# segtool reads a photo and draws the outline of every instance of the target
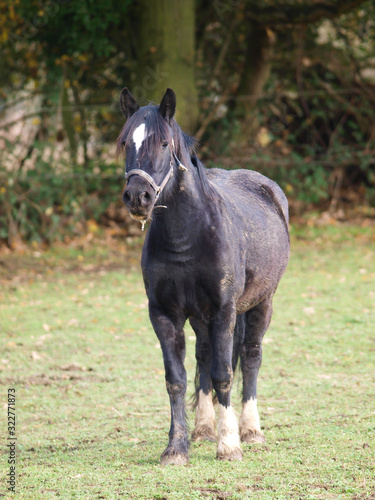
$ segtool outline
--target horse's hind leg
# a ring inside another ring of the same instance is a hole
[[[202,322],[194,318],[190,318],[190,323],[196,334],[196,352],[197,368],[196,383],[197,399],[195,421],[195,427],[191,437],[195,441],[203,440],[216,441],[215,428],[215,412],[213,404],[212,395],[211,366],[211,348],[207,326]]]
[[[272,314],[272,295],[246,313],[245,332],[245,336],[240,355],[241,357],[241,367],[243,374],[243,397],[242,401],[243,405],[240,420],[240,437],[243,442],[254,443],[261,443],[265,442],[264,434],[261,430],[259,416],[257,408],[257,379],[262,359],[262,339],[269,325]]]
[[[238,424],[230,400],[230,396],[233,380],[233,372],[232,363],[234,330],[236,321],[235,308],[234,304],[229,304],[225,307],[223,307],[213,319],[210,325],[209,330],[212,349],[212,362],[211,373],[212,383],[217,395],[219,410],[218,438],[217,445],[217,458],[224,460],[241,460],[243,455],[240,444]]]

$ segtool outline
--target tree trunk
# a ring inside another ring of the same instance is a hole
[[[67,70],[64,66],[63,73],[61,95],[61,114],[63,127],[69,142],[71,160],[74,164],[77,160],[77,151],[78,147],[75,134],[74,123],[74,119],[70,101],[68,91],[68,87],[70,86],[70,82]]]
[[[159,103],[167,87],[173,88],[177,96],[177,105],[176,118],[180,125],[188,131],[194,132],[197,126],[198,112],[198,105],[197,92],[194,74],[195,26],[195,0],[156,0],[152,2],[145,0],[140,0],[137,6],[140,23],[137,38],[139,45],[135,47],[137,62],[135,70],[135,77],[131,91],[140,104],[143,105],[150,101]]]
[[[80,118],[80,132],[79,134],[83,149],[83,163],[86,168],[89,161],[88,157],[87,144],[89,136],[87,129],[87,124],[85,107],[82,103],[80,96],[79,90],[76,85],[73,84],[72,87],[73,95],[77,111],[79,112]]]
[[[235,114],[241,122],[240,140],[249,142],[255,124],[254,108],[266,82],[270,71],[274,45],[276,36],[269,28],[255,24],[250,24],[248,28],[248,34],[245,64],[238,91],[238,96]]]
[[[238,96],[245,96],[241,99],[241,106],[246,113],[252,110],[258,98],[269,75],[273,53],[273,49],[275,41],[275,35],[269,28],[254,24],[250,27],[249,25],[245,65],[238,91]]]

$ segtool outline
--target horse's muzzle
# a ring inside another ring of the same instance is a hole
[[[123,194],[123,201],[126,206],[129,210],[132,217],[136,220],[141,220],[148,219],[152,211],[155,201],[155,195],[152,189],[150,190],[146,188],[140,189],[133,189],[137,186],[128,185]]]

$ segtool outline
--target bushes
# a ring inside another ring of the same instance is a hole
[[[95,165],[91,163],[86,167],[76,165],[74,170],[60,167],[58,173],[53,165],[39,161],[34,169],[25,173],[11,174],[0,171],[0,240],[8,242],[11,247],[16,239],[49,243],[82,233],[85,229],[88,220],[92,220],[103,224],[108,223],[108,207],[121,203],[121,194],[123,186],[123,180],[115,166]]]

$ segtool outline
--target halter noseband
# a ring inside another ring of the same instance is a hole
[[[163,190],[169,179],[173,174],[173,163],[168,173],[164,178],[161,184],[157,185],[152,176],[147,173],[143,170],[139,169],[133,169],[126,173],[125,178],[128,183],[129,178],[134,175],[138,175],[142,177],[146,180],[148,181],[148,182],[154,190],[156,194],[156,201],[160,195],[161,191]]]
[[[180,161],[177,156],[175,151],[173,138],[172,137],[171,154],[170,169],[160,185],[157,185],[152,176],[143,170],[139,169],[132,169],[126,173],[125,178],[126,182],[128,182],[129,178],[134,175],[138,175],[144,178],[151,186],[154,190],[156,194],[155,202],[158,199],[161,193],[168,181],[173,175],[173,159],[176,161],[177,165],[180,170],[187,171],[187,169]]]

